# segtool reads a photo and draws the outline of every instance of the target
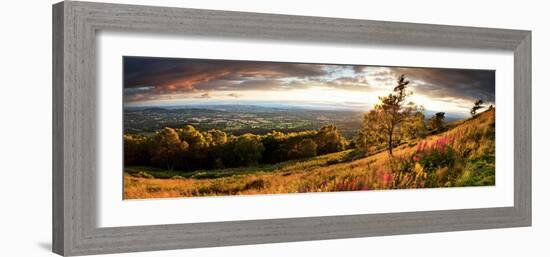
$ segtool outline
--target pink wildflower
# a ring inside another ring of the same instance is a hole
[[[384,184],[388,184],[393,178],[391,174],[387,173],[384,173],[382,177],[382,180]]]

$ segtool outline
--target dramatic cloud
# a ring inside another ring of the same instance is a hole
[[[481,99],[487,102],[494,102],[495,98],[495,72],[486,70],[445,69],[408,68],[395,68],[391,70],[396,74],[406,74],[415,88],[414,89],[417,93],[436,98],[466,98],[470,100]]]
[[[357,75],[359,76],[349,77],[341,77],[333,80],[329,80],[325,81],[324,86],[340,89],[346,90],[357,91],[368,92],[372,92],[374,88],[370,86],[370,84],[365,76],[363,76]]]
[[[124,103],[157,103],[161,101],[176,101],[180,103],[187,101],[265,101],[301,101],[336,102],[351,106],[372,106],[377,100],[377,96],[387,94],[395,85],[397,76],[404,74],[411,82],[411,88],[420,103],[428,106],[443,105],[451,105],[456,109],[467,110],[472,101],[480,98],[489,103],[495,103],[495,72],[487,70],[387,67],[347,65],[312,64],[247,61],[134,57],[124,57]]]
[[[124,85],[125,89],[136,88],[141,88],[145,86],[153,86],[151,91],[157,94],[178,93],[196,90],[206,90],[235,86],[244,81],[253,80],[265,81],[269,80],[292,77],[298,78],[303,77],[321,76],[327,73],[323,69],[323,65],[296,64],[267,62],[256,62],[221,60],[184,59],[147,58],[135,57],[125,57],[124,62]]]

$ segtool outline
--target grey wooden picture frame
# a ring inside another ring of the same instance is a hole
[[[531,225],[531,31],[434,25],[375,21],[235,12],[66,1],[53,5],[53,252],[66,256],[203,247],[208,247],[360,237],[527,226]],[[97,227],[96,222],[96,155],[98,150],[96,146],[96,33],[101,30],[130,32],[166,33],[184,35],[264,40],[340,43],[357,45],[376,44],[390,45],[514,51],[514,206],[509,207],[375,214],[219,222],[122,227]]]

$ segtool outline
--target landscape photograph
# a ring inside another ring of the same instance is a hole
[[[123,199],[137,199],[330,192],[489,186],[495,186],[495,70],[488,70],[305,63],[124,56],[123,61]]]

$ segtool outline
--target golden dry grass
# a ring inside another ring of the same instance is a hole
[[[204,178],[200,179],[179,177],[164,179],[138,177],[125,173],[124,178],[124,199],[168,198],[198,196],[267,194],[368,190],[375,190],[397,188],[427,187],[425,183],[407,184],[402,182],[396,183],[397,172],[393,160],[410,160],[417,150],[417,143],[433,144],[443,138],[453,138],[448,144],[457,155],[464,156],[451,166],[439,168],[433,173],[436,180],[449,177],[454,174],[451,183],[444,186],[494,185],[494,109],[483,113],[473,119],[453,124],[453,128],[443,133],[425,138],[419,142],[410,142],[397,147],[394,151],[394,156],[390,157],[387,152],[383,152],[355,160],[348,160],[350,155],[355,153],[351,150],[320,156],[306,160],[268,166],[247,168],[243,172],[219,178]],[[413,172],[417,177],[425,178],[422,167],[412,162]],[[147,172],[147,168],[143,168],[143,172]],[[211,171],[221,173],[225,171]]]

